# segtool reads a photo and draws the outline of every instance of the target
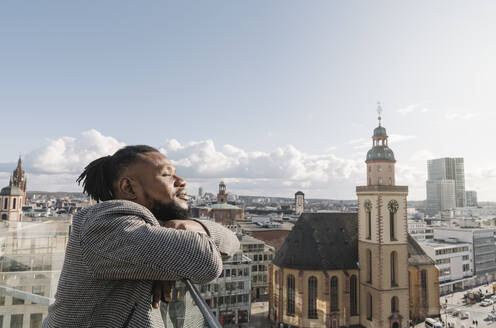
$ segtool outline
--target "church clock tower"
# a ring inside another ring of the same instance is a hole
[[[368,151],[366,160],[367,168],[367,185],[356,187],[358,202],[359,248],[360,282],[360,322],[363,327],[384,327],[399,328],[407,325],[409,318],[408,252],[407,212],[406,214],[408,186],[395,186],[395,158],[393,152],[389,147],[386,130],[381,124],[382,107],[378,104],[379,124],[374,130],[372,141],[372,148]]]

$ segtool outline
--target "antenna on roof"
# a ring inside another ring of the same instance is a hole
[[[377,109],[379,124],[379,126],[381,126],[381,122],[382,118],[381,115],[383,111],[383,109],[382,109],[380,101],[378,101],[377,104]]]

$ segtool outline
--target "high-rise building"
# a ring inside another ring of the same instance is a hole
[[[434,215],[441,211],[453,209],[456,207],[455,180],[427,180],[426,184],[427,200],[427,213],[430,215]]]
[[[477,192],[473,190],[467,190],[466,193],[466,206],[469,207],[477,207],[478,205],[477,196]]]
[[[453,180],[455,184],[455,195],[456,207],[465,207],[465,185],[464,162],[464,158],[442,158],[438,159],[428,160],[428,181],[432,181]]]

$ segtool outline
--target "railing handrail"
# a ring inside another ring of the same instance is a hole
[[[183,281],[185,284],[197,306],[200,311],[207,322],[210,328],[222,328],[222,327],[216,316],[213,313],[210,308],[200,294],[196,288],[189,279],[184,279]]]

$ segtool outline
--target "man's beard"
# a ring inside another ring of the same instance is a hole
[[[155,217],[160,221],[164,221],[176,219],[188,219],[188,210],[180,207],[173,203],[169,204],[166,204],[162,202],[157,200],[153,200],[150,210]]]

